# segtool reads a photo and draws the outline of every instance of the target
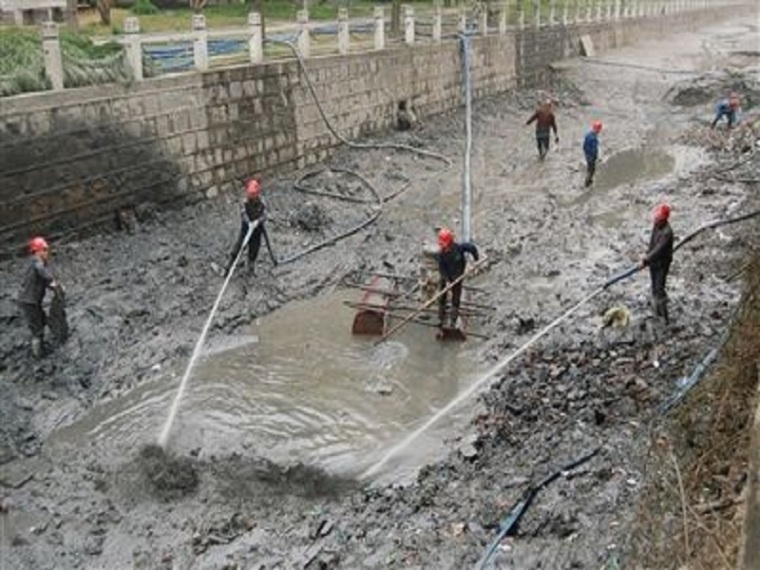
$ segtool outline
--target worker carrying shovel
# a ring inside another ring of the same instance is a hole
[[[229,274],[242,247],[251,224],[256,223],[248,243],[248,275],[254,274],[254,267],[260,248],[262,235],[263,236],[273,265],[277,266],[278,262],[273,253],[264,224],[267,216],[267,209],[264,201],[261,196],[261,186],[258,180],[250,179],[246,185],[246,196],[241,213],[241,226],[237,240],[231,252],[229,261],[225,270],[225,277]]]
[[[673,232],[669,224],[670,208],[668,204],[662,203],[655,208],[653,214],[653,224],[648,251],[640,260],[640,268],[649,267],[651,280],[651,289],[655,313],[658,317],[662,317],[666,324],[669,323],[666,288],[666,282],[673,255],[674,239]]]
[[[62,290],[49,268],[49,245],[43,237],[34,237],[29,244],[29,248],[31,255],[17,301],[32,335],[31,347],[33,356],[40,359],[44,353],[44,331],[46,324],[50,326],[59,341],[64,341],[65,337],[53,330],[54,322],[50,322],[43,308],[43,301],[48,288],[52,290],[56,296],[61,295],[58,305],[62,304]],[[67,329],[64,312],[63,322],[58,325],[58,329]],[[51,314],[55,307],[51,306]]]
[[[441,228],[438,233],[438,243],[440,250],[437,256],[440,277],[439,290],[445,289],[448,284],[456,281],[464,274],[466,267],[466,259],[465,254],[469,253],[476,262],[479,258],[478,248],[471,242],[455,242],[453,232],[447,228]],[[463,285],[463,280],[459,280],[451,288],[451,311],[449,315],[450,328],[457,328]],[[439,300],[439,328],[444,328],[448,294],[442,294]]]

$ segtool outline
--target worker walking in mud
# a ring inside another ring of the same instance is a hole
[[[478,248],[472,242],[456,242],[452,231],[447,228],[441,228],[438,233],[438,240],[439,250],[437,258],[440,275],[439,290],[443,290],[450,284],[456,281],[463,275],[466,269],[466,259],[465,254],[469,253],[476,262],[479,258]],[[449,328],[457,328],[463,286],[463,282],[460,280],[451,287],[451,311],[449,315]],[[448,294],[442,294],[439,300],[439,328],[444,328],[445,322]]]
[[[667,302],[666,282],[673,255],[674,239],[673,233],[669,223],[670,207],[664,203],[655,208],[653,214],[653,224],[648,251],[640,260],[640,268],[649,267],[650,273],[652,298],[656,316],[663,318],[664,322],[668,325],[669,321]]]
[[[730,129],[737,123],[737,117],[740,107],[740,100],[738,94],[733,92],[728,96],[730,97],[720,100],[716,105],[715,110],[716,114],[711,126],[713,130],[717,125],[725,116],[728,128]]]
[[[593,183],[593,179],[595,174],[599,151],[599,143],[598,136],[603,127],[602,122],[597,120],[592,123],[591,129],[585,136],[583,144],[583,149],[586,161],[586,176],[584,186],[589,188]]]
[[[29,248],[31,255],[24,277],[21,289],[17,301],[25,320],[32,335],[31,346],[34,358],[42,358],[44,351],[44,330],[48,320],[43,307],[43,302],[47,289],[56,290],[59,286],[49,268],[49,245],[43,237],[34,237],[29,244]]]
[[[277,266],[278,262],[273,253],[266,230],[265,225],[267,210],[265,203],[261,196],[261,186],[258,180],[250,179],[246,185],[246,196],[241,213],[241,226],[237,240],[231,252],[229,261],[225,270],[225,277],[230,273],[251,225],[254,224],[253,230],[248,243],[248,274],[255,274],[254,267],[260,248],[262,235],[263,236],[273,265]]]
[[[539,160],[543,161],[550,148],[550,139],[551,131],[553,130],[556,144],[558,144],[559,140],[555,116],[552,109],[553,104],[551,99],[546,99],[536,110],[527,121],[525,125],[529,125],[534,122],[536,123],[535,132],[536,140],[539,156]]]

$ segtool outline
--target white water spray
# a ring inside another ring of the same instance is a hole
[[[254,230],[259,223],[258,220],[250,224],[239,251],[227,275],[219,292],[195,346],[192,354],[180,383],[177,393],[172,403],[168,417],[165,423],[158,440],[158,446],[165,448],[184,393],[190,376],[194,366],[202,351],[203,346],[211,324],[227,286],[247,245]]]
[[[393,457],[405,448],[440,419],[448,414],[459,405],[470,397],[503,370],[507,365],[524,352],[532,345],[576,311],[583,305],[602,292],[604,288],[600,287],[573,306],[532,337],[524,344],[515,351],[495,364],[465,391],[439,411],[420,427],[391,449],[377,462],[360,475],[360,479],[372,477]]]

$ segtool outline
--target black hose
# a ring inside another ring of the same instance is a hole
[[[716,220],[703,225],[690,233],[674,245],[673,252],[675,252],[705,230],[721,226],[740,222],[760,215],[760,209],[737,217],[721,220]],[[608,279],[601,287],[605,289],[635,274],[643,268],[638,264]]]
[[[563,473],[571,470],[588,461],[600,452],[601,447],[597,447],[593,451],[586,453],[578,458],[554,471],[536,484],[530,486],[504,519],[500,525],[500,530],[496,537],[490,544],[477,566],[477,570],[484,570],[502,539],[509,534],[516,525],[527,510],[538,492],[555,480]]]
[[[326,239],[286,258],[278,261],[278,265],[282,265],[291,263],[307,255],[323,248],[360,231],[368,226],[378,218],[382,212],[383,201],[376,189],[368,180],[358,173],[347,169],[333,169],[334,171],[349,174],[357,177],[367,186],[375,198],[377,207],[373,213],[361,222],[335,236]],[[327,169],[317,171],[313,171],[306,174],[297,180],[294,186],[298,189],[301,182],[306,178],[320,173]],[[347,197],[330,194],[330,197],[344,199]]]
[[[706,230],[721,226],[740,222],[760,215],[760,209],[743,215],[722,220],[716,220],[703,225],[698,228],[683,238],[674,246],[673,251],[675,252],[702,232]]]
[[[337,131],[329,120],[318,97],[305,65],[303,58],[295,45],[291,42],[283,40],[267,40],[267,41],[287,46],[294,54],[306,80],[306,84],[315,102],[317,108],[326,126],[332,135],[345,145],[351,148],[362,149],[391,149],[402,150],[443,161],[449,168],[452,164],[451,159],[439,153],[418,148],[408,145],[396,143],[356,143],[346,138]]]
[[[402,144],[390,143],[356,143],[347,139],[338,132],[329,120],[318,97],[302,57],[296,46],[291,41],[267,39],[266,41],[287,46],[294,54],[305,79],[308,88],[322,119],[331,134],[341,142],[350,148],[361,149],[393,149],[406,151],[443,161],[448,169],[452,165],[451,160],[444,155]],[[360,174],[352,170],[332,168],[334,172],[341,172],[358,177],[370,190],[376,199],[377,209],[367,219],[336,236],[327,239],[290,256],[278,261],[278,265],[290,263],[364,229],[376,220],[382,212],[383,203],[397,196],[411,185],[411,180],[404,184],[400,188],[383,198],[372,184]],[[297,180],[293,187],[298,191],[357,203],[368,203],[366,201],[352,197],[317,191],[303,187],[301,181],[325,171],[323,169],[306,173]]]

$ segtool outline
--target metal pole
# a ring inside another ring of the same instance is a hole
[[[472,236],[471,225],[471,180],[470,176],[471,166],[472,133],[471,86],[471,47],[470,38],[465,35],[462,40],[465,92],[465,111],[466,143],[465,148],[462,199],[462,232],[464,241],[471,241]]]

